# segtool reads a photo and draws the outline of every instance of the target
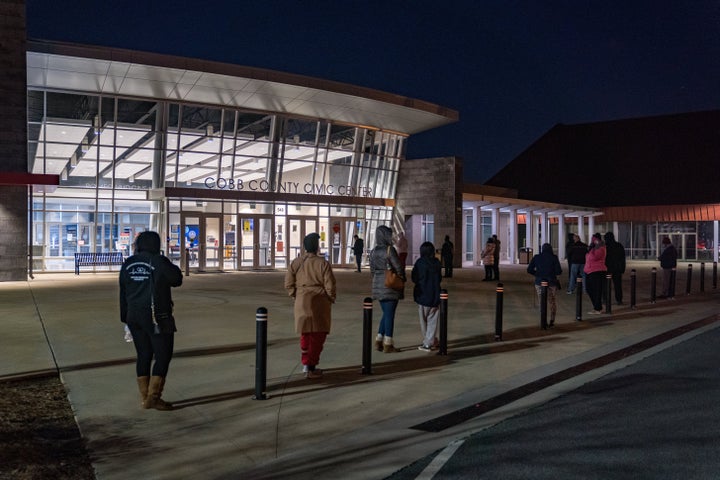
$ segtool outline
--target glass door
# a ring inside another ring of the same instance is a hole
[[[221,253],[223,250],[224,239],[222,237],[222,233],[220,228],[221,224],[221,215],[217,214],[211,215],[205,214],[204,217],[203,229],[201,229],[200,256],[199,261],[200,263],[199,270],[206,270],[217,271],[222,269],[221,261]]]
[[[287,240],[288,256],[288,265],[293,260],[302,254],[303,248],[303,238],[310,233],[317,232],[317,218],[299,217],[288,217]],[[321,248],[321,253],[323,253]]]
[[[221,254],[224,244],[221,229],[221,214],[188,213],[181,215],[181,221],[180,230],[183,235],[180,252],[181,258],[181,266],[199,271],[217,271],[222,269]]]
[[[239,246],[240,256],[239,260],[240,268],[251,269],[268,269],[274,267],[273,252],[275,247],[274,218],[270,215],[251,215],[241,214],[239,217]]]
[[[352,255],[352,239],[357,230],[355,219],[334,217],[330,219],[329,225],[330,233],[329,249],[330,257],[330,261],[333,266],[351,267],[354,261]]]

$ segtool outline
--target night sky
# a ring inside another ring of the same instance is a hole
[[[458,110],[460,122],[411,137],[407,158],[456,155],[464,158],[466,182],[483,183],[557,123],[571,124],[720,108],[720,0],[612,0],[596,1],[428,0],[408,1],[378,0],[146,1],[27,0],[28,38],[101,45],[213,60],[340,81],[420,99]]]

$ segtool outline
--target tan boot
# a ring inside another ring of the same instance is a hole
[[[172,410],[173,405],[161,399],[161,396],[165,381],[165,377],[156,376],[152,376],[150,380],[147,398],[144,407],[147,409],[153,408],[159,410]]]
[[[383,352],[383,339],[381,338],[376,338],[375,343],[375,349],[380,352]]]
[[[383,347],[383,352],[386,353],[390,353],[399,352],[399,350],[394,347],[392,338],[387,336],[384,338]]]
[[[141,407],[146,409],[145,405],[148,393],[150,378],[149,376],[140,376],[142,377],[137,377],[137,381],[138,387],[141,397]]]

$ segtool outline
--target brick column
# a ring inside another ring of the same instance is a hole
[[[27,127],[26,106],[27,84],[26,61],[26,25],[24,0],[3,0],[0,4],[0,69],[0,91],[3,95],[0,99],[0,172],[27,172]],[[21,185],[0,185],[0,281],[22,281],[27,279],[28,243],[28,187]]]

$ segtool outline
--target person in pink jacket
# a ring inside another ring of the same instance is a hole
[[[606,273],[606,267],[605,263],[606,253],[606,249],[600,233],[595,233],[592,237],[590,246],[585,258],[584,272],[586,273],[587,283],[587,292],[591,300],[594,309],[588,313],[596,315],[602,313],[603,305],[602,299],[603,289]]]

